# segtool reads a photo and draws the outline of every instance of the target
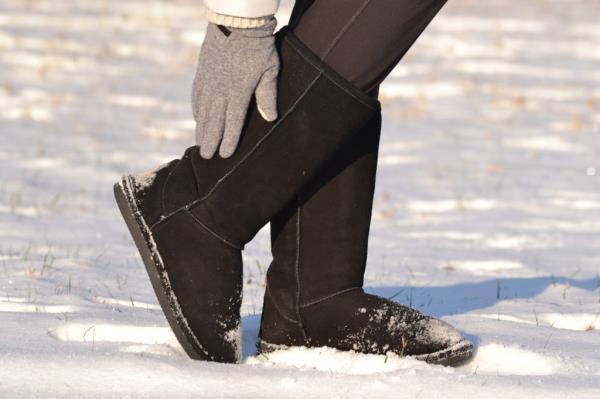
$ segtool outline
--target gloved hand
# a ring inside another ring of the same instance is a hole
[[[245,29],[229,28],[209,23],[206,36],[202,46],[193,86],[192,101],[193,113],[196,123],[196,142],[200,147],[200,153],[203,158],[212,158],[220,144],[219,155],[224,158],[230,157],[236,149],[252,95],[255,94],[258,110],[264,119],[272,123],[277,117],[277,77],[279,70],[279,61],[273,33],[276,26],[276,21],[275,18],[262,27]]]

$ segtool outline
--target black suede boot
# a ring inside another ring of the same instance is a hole
[[[253,103],[236,153],[230,158],[201,159],[197,146],[187,150],[184,157],[144,176],[128,176],[115,185],[116,200],[144,261],[160,303],[175,334],[187,353],[193,358],[229,362],[240,360],[241,248],[314,176],[316,172],[378,112],[379,103],[348,83],[313,54],[290,32],[284,30],[279,34],[278,45],[281,63],[278,92],[280,118],[274,124],[265,122]]]
[[[200,225],[189,211],[188,204],[199,198],[192,160],[198,151],[198,147],[191,147],[180,160],[175,160],[155,171],[140,175],[124,177],[120,183],[115,184],[114,191],[118,206],[139,251],[162,309],[175,335],[187,354],[194,359],[224,362],[237,362],[241,356],[241,335],[240,312],[242,285],[242,267],[241,248],[218,239],[208,230]]]
[[[381,121],[378,115],[343,149],[314,180],[302,189],[297,198],[278,214],[271,222],[273,262],[269,269],[260,332],[260,349],[266,352],[289,346],[328,347],[374,354],[392,352],[402,355],[411,355],[431,363],[447,365],[459,365],[471,356],[473,346],[450,325],[389,300],[364,293],[362,289],[365,268],[374,189]]]

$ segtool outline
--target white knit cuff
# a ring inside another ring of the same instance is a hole
[[[217,14],[247,18],[258,18],[273,15],[276,13],[279,5],[279,0],[204,0],[205,6]]]
[[[208,8],[205,8],[205,16],[208,21],[218,25],[221,25],[233,28],[239,28],[244,29],[255,28],[266,25],[269,22],[274,18],[273,15],[264,16],[255,18],[251,18],[220,14],[215,12]]]

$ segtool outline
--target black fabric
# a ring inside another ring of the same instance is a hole
[[[218,28],[224,35],[228,37],[232,33],[231,30],[226,27],[222,25],[217,25]]]
[[[168,272],[172,290],[175,294],[187,323],[202,346],[201,350],[206,353],[204,359],[221,362],[237,362],[237,351],[242,350],[238,346],[237,335],[241,333],[240,320],[240,312],[242,288],[242,263],[241,252],[215,239],[185,212],[178,212],[166,222],[160,224],[152,231],[158,250]]]
[[[300,21],[302,17],[308,9],[316,0],[296,0],[288,23],[288,26],[293,30],[297,25]]]
[[[294,32],[308,47],[337,72],[361,90],[369,92],[378,86],[398,63],[427,26],[448,0],[297,0],[290,24],[294,27]]]
[[[192,150],[188,149],[181,159],[169,174],[165,181],[164,187],[161,194],[161,201],[163,205],[163,214],[169,214],[189,203],[197,198],[197,188],[196,181],[192,165]]]
[[[306,346],[307,338],[301,325],[293,314],[289,315],[290,312],[296,311],[292,309],[283,309],[282,306],[286,306],[286,302],[278,298],[277,302],[269,295],[269,291],[266,291],[264,299],[261,321],[260,334],[267,341],[275,345],[294,346]],[[293,292],[292,288],[289,292]],[[288,316],[284,316],[287,312]],[[288,286],[293,288],[293,285]],[[287,306],[290,307],[289,303]]]
[[[271,222],[271,229],[273,261],[268,271],[268,289],[288,317],[299,321],[298,306],[313,301],[342,290],[354,287],[362,287],[367,251],[380,131],[381,118],[378,114],[327,165],[314,180],[300,191],[299,198],[294,198]]]
[[[146,221],[150,226],[159,221],[160,217],[165,213],[164,205],[161,199],[163,194],[163,188],[172,170],[174,170],[180,160],[174,160],[155,171],[149,172],[147,176],[145,176],[137,180],[144,181],[142,180],[152,179],[152,184],[146,185],[143,187],[137,187],[138,201],[138,205],[140,209],[145,216]]]
[[[152,242],[147,242],[148,250],[157,254],[164,270],[157,270],[166,285],[160,287],[169,301],[165,312],[174,312],[174,317],[185,332],[182,344],[192,358],[222,362],[237,362],[241,349],[235,335],[240,331],[240,313],[242,286],[242,264],[241,251],[215,239],[208,231],[196,223],[184,206],[198,197],[189,149],[180,160],[175,160],[155,171],[131,177],[136,205],[147,228],[151,228]],[[156,266],[146,265],[152,269]]]
[[[361,323],[365,321],[353,319],[355,309],[349,314],[345,305],[335,314],[326,313],[321,324],[312,326],[310,318],[305,325],[303,306],[337,293],[362,287],[366,259],[381,126],[381,115],[376,115],[326,166],[312,181],[300,190],[298,194],[271,222],[271,231],[273,260],[268,271],[267,282],[260,333],[261,339],[275,345],[289,345],[298,344],[296,338],[293,343],[284,341],[286,336],[303,337],[302,345],[310,345],[314,342],[323,343],[342,349],[347,349],[340,340],[336,321],[338,316],[346,323]],[[285,332],[273,330],[270,325],[277,324],[278,319],[281,327],[287,327]],[[327,301],[317,307],[313,304],[312,309],[319,309],[332,301]],[[325,310],[336,310],[328,306]]]
[[[301,310],[305,331],[308,338],[309,345],[317,347],[328,346],[343,350],[352,350],[363,353],[382,354],[393,352],[399,355],[418,355],[432,353],[443,349],[456,343],[452,335],[436,334],[431,333],[431,318],[403,305],[360,291],[350,291]]]

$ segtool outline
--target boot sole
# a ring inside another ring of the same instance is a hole
[[[168,274],[150,230],[136,203],[132,176],[124,176],[122,180],[114,185],[114,196],[119,209],[139,252],[162,310],[175,336],[187,355],[191,358],[197,360],[212,360],[202,348],[195,335],[189,326],[182,312],[175,293],[171,289]]]
[[[471,342],[464,340],[443,350],[427,354],[412,356],[414,358],[425,362],[431,364],[455,367],[459,366],[467,362],[472,357],[473,351],[473,346]],[[285,350],[293,347],[292,346],[273,344],[261,340],[259,344],[259,353],[268,353],[280,350]]]
[[[472,357],[473,351],[473,347],[472,343],[466,340],[463,340],[448,348],[436,352],[414,356],[415,359],[425,361],[426,363],[446,366],[455,367],[459,366],[467,362]]]

